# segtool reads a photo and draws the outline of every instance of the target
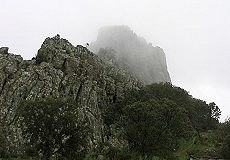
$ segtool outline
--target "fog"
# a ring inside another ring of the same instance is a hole
[[[1,7],[0,14],[0,46],[6,46],[10,47],[10,52],[21,54],[24,58],[29,59],[36,55],[37,51],[46,37],[53,36],[58,33],[63,37],[68,39],[73,45],[90,43],[92,41],[96,40],[98,29],[103,26],[112,25],[127,25],[138,34],[154,45],[163,48],[166,55],[169,73],[173,84],[181,87],[189,91],[194,97],[202,99],[208,102],[215,101],[222,111],[222,115],[221,119],[224,120],[230,113],[230,82],[230,77],[229,72],[230,66],[229,62],[230,58],[229,50],[230,34],[230,0],[173,0],[96,0],[51,0],[47,1],[43,0],[22,0],[18,1],[14,0],[0,0]]]
[[[169,74],[167,70],[167,67],[165,55],[163,51],[160,47],[154,47],[151,43],[147,43],[147,42],[144,38],[139,36],[127,26],[121,25],[117,25],[113,26],[107,26],[100,29],[98,33],[97,40],[91,43],[89,47],[92,51],[108,61],[112,61],[118,68],[124,69],[137,79],[143,82],[143,84],[147,84],[163,82],[171,82]],[[103,48],[103,50],[100,49]]]

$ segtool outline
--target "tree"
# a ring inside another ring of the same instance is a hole
[[[198,99],[192,98],[190,98],[190,100],[188,104],[189,108],[188,106],[189,117],[192,123],[194,128],[199,132],[217,128],[217,127],[219,123],[219,119],[221,112],[217,105],[213,102],[209,104],[208,104],[204,101]]]
[[[161,83],[159,84],[153,84],[145,86],[140,89],[135,89],[129,90],[125,93],[124,98],[117,101],[105,110],[103,117],[106,125],[109,126],[112,124],[123,127],[126,135],[126,138],[129,143],[129,147],[139,153],[148,155],[153,154],[170,159],[168,156],[171,154],[176,147],[178,139],[193,134],[195,130],[199,133],[205,131],[216,128],[219,122],[220,111],[218,107],[213,103],[208,104],[204,101],[194,98],[186,91],[169,83]],[[108,130],[108,136],[111,134]],[[121,123],[118,122],[121,118]]]
[[[230,119],[229,119],[223,123],[220,124],[216,134],[217,135],[218,143],[217,143],[219,147],[219,151],[222,156],[227,159],[230,159]]]
[[[211,112],[211,117],[216,120],[218,121],[220,117],[221,113],[221,112],[218,106],[213,102],[209,104],[209,105]]]
[[[224,158],[230,158],[230,134],[228,134],[224,139],[222,144],[221,147],[221,153]]]
[[[207,104],[206,102],[198,99],[193,98],[192,96],[188,94],[188,92],[183,89],[179,87],[173,86],[172,84],[168,83],[158,83],[160,84],[155,84],[147,85],[139,90],[131,90],[126,93],[124,101],[118,104],[116,104],[115,109],[118,109],[125,105],[130,105],[135,102],[140,101],[144,102],[149,100],[150,99],[162,100],[162,99],[166,98],[172,101],[186,110],[189,118],[192,124],[192,125],[198,132],[216,128],[216,127],[219,122],[218,120],[221,112],[220,111],[217,105],[214,103]]]
[[[126,138],[128,140],[130,148],[135,151],[143,155],[149,156],[153,154],[161,157],[168,158],[172,154],[173,150],[177,148],[177,141],[179,138],[189,136],[192,130],[189,120],[184,109],[180,107],[172,101],[166,99],[160,100],[155,100],[151,99],[151,100],[144,102],[136,102],[131,105],[126,106],[123,110],[122,123],[124,127]]]
[[[60,155],[69,159],[74,159],[74,157],[80,157],[84,155],[86,151],[87,137],[89,136],[90,130],[83,118],[76,103],[73,99],[66,99],[56,98],[58,99],[50,98],[46,98],[44,99],[37,99],[33,101],[25,101],[20,104],[17,112],[18,116],[18,121],[20,129],[21,128],[23,136],[27,141],[28,145],[28,150],[34,150],[37,155],[41,153],[43,158],[48,159],[54,155]]]

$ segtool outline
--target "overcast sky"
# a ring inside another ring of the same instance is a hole
[[[230,0],[19,0],[0,0],[0,46],[6,46],[10,47],[10,52],[20,54],[26,59],[32,58],[37,52],[45,38],[49,36],[53,36],[58,33],[75,45],[80,44],[85,44],[96,39],[98,29],[103,26],[108,25],[127,25],[139,35],[143,37],[155,46],[159,46],[164,49],[167,58],[168,68],[173,84],[181,87],[187,90],[196,98],[203,99],[209,103],[213,101],[219,106],[222,111],[222,121],[230,114],[230,71],[230,53]]]

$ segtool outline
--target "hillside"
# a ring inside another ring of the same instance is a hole
[[[88,160],[128,160],[187,159],[191,153],[193,157],[220,157],[229,158],[230,126],[229,120],[222,124],[218,122],[221,112],[218,106],[213,102],[208,104],[202,100],[194,98],[185,90],[170,83],[170,78],[167,70],[165,58],[163,51],[157,47],[149,46],[150,52],[146,51],[146,41],[135,35],[129,28],[125,27],[123,43],[114,40],[114,46],[124,44],[120,51],[110,48],[99,48],[97,55],[80,45],[76,47],[58,35],[46,38],[36,56],[30,60],[25,60],[19,55],[9,53],[7,47],[0,48],[0,152],[0,158],[12,159],[65,159]],[[127,42],[127,37],[132,37],[128,40],[132,43]],[[120,38],[120,28],[118,35]]]
[[[66,40],[58,35],[52,38],[46,38],[38,52],[36,57],[31,60],[25,60],[19,55],[8,53],[8,48],[5,47],[0,49],[0,119],[1,121],[0,128],[3,128],[6,135],[7,143],[9,143],[14,150],[15,154],[20,152],[21,148],[20,146],[21,142],[20,134],[17,131],[17,126],[12,124],[15,118],[15,114],[17,107],[22,100],[35,100],[36,98],[57,97],[71,97],[82,107],[82,111],[87,118],[90,124],[94,129],[94,137],[91,141],[96,144],[103,140],[104,125],[101,115],[108,106],[109,104],[114,103],[122,97],[125,90],[132,88],[137,88],[141,86],[141,83],[136,80],[125,71],[114,67],[102,61],[98,56],[91,52],[86,48],[80,45],[75,47]]]

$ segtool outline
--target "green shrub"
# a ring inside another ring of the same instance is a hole
[[[87,149],[86,145],[87,143],[87,138],[91,132],[85,121],[81,115],[79,108],[76,103],[73,99],[49,98],[43,99],[37,99],[33,101],[25,101],[21,103],[18,109],[18,122],[20,127],[22,131],[23,136],[27,141],[28,145],[27,152],[28,153],[32,154],[32,156],[39,155],[47,159],[53,156],[61,157],[69,159],[73,159],[81,157],[84,157]]]
[[[124,127],[126,138],[129,143],[129,147],[134,151],[139,153],[144,156],[151,157],[151,155],[155,155],[160,157],[167,158],[171,157],[173,150],[177,148],[177,141],[179,138],[189,136],[192,129],[188,118],[184,109],[179,107],[173,102],[167,99],[164,99],[160,101],[154,100],[150,100],[146,102],[136,102],[131,105],[126,106],[123,110],[123,114],[122,121]]]

